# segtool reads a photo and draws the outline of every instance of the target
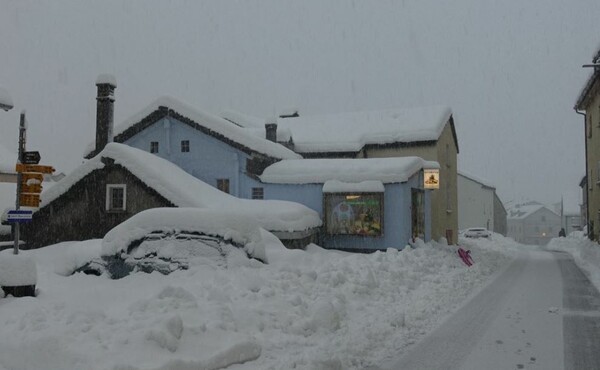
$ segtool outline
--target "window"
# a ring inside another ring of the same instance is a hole
[[[189,152],[190,150],[189,140],[182,140],[181,143],[181,152]]]
[[[541,217],[541,221],[544,222],[546,222],[546,218],[543,214]]]
[[[252,199],[264,199],[264,188],[262,187],[253,187],[252,190]]]
[[[159,143],[156,141],[152,141],[150,144],[150,152],[153,153],[158,153],[159,151]]]
[[[588,138],[591,138],[592,136],[592,118],[591,113],[588,113],[587,117],[588,134]]]
[[[119,211],[126,211],[126,184],[107,184],[106,189],[106,211],[110,212]]]
[[[340,234],[366,236],[379,236],[383,235],[383,193],[361,193],[357,194],[341,193],[325,193],[324,196],[326,231],[331,235],[338,235]]]
[[[217,179],[217,188],[222,191],[226,193],[229,193],[229,179]]]

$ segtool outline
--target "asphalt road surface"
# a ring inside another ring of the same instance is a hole
[[[538,369],[542,370],[565,369],[600,370],[600,294],[567,253],[536,251],[527,253],[517,259],[499,276],[436,330],[417,344],[403,357],[385,367],[392,369],[460,369],[464,370],[499,369]]]

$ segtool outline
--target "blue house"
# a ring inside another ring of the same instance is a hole
[[[284,146],[258,136],[251,130],[243,128],[223,118],[199,111],[173,98],[164,97],[158,99],[143,110],[116,127],[112,141],[125,144],[143,150],[148,151],[174,163],[195,177],[229,194],[243,198],[251,198],[253,188],[248,184],[257,184],[254,180],[268,166],[282,159],[298,159],[302,157]],[[112,123],[98,119],[97,124],[97,137],[110,136],[101,132],[112,132]],[[97,140],[95,150],[88,149],[85,157],[90,158],[101,151],[105,145],[102,140]],[[261,199],[259,190],[255,189],[255,199]]]
[[[437,163],[416,157],[353,159],[304,159],[287,147],[293,145],[285,130],[277,130],[277,124],[265,124],[264,129],[243,127],[231,120],[205,113],[168,96],[155,101],[143,110],[116,127],[113,135],[112,112],[103,112],[99,99],[96,148],[87,150],[86,158],[90,158],[101,151],[108,141],[118,142],[152,153],[173,163],[195,177],[225,192],[240,198],[284,200],[300,203],[318,212],[325,224],[319,242],[324,247],[359,251],[392,248],[403,248],[411,238],[419,237],[429,241],[431,237],[430,190],[424,190],[424,169],[440,169]],[[108,84],[111,95],[115,86]],[[97,84],[99,91],[107,84]]]
[[[316,211],[321,215],[324,225],[319,243],[324,247],[335,249],[358,251],[370,251],[391,248],[403,249],[412,238],[431,239],[430,190],[424,190],[424,169],[439,169],[437,162],[425,161],[417,156],[397,158],[350,159],[318,159],[284,160],[267,167],[259,178],[263,185],[265,199],[283,199],[301,203]]]

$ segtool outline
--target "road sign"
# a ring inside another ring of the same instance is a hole
[[[21,174],[21,193],[41,193],[42,189],[42,183],[44,179],[42,173],[37,173],[25,172]]]
[[[44,165],[28,164],[23,164],[17,163],[16,166],[16,172],[21,173],[25,172],[40,173],[50,174],[54,172],[56,170],[51,166]]]
[[[29,222],[32,220],[32,216],[33,212],[30,210],[9,210],[7,213],[7,221],[10,222]]]
[[[40,161],[41,157],[38,151],[27,151],[23,153],[22,163],[27,164],[38,164]]]
[[[25,207],[31,207],[38,208],[40,203],[40,199],[39,194],[33,193],[21,193],[19,199],[19,205]]]

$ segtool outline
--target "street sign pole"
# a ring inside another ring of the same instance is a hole
[[[17,163],[21,164],[23,159],[23,153],[25,152],[26,138],[26,127],[25,112],[23,111],[20,116],[19,136],[19,140],[18,157]],[[19,254],[20,225],[17,221],[14,225],[14,253],[15,255]],[[22,175],[19,171],[17,174],[17,184],[16,207],[17,212],[20,208],[21,183]]]

